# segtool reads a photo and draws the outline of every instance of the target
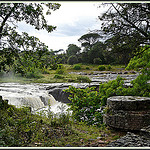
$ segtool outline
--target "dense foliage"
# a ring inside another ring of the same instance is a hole
[[[55,28],[56,30],[56,26],[49,25],[46,19],[45,15],[50,15],[52,10],[54,11],[60,8],[60,4],[54,3],[1,3],[0,6],[1,11],[0,14],[0,72],[12,72],[20,74],[23,76],[28,77],[41,77],[40,72],[45,72],[45,70],[49,67],[54,66],[56,62],[54,60],[54,54],[48,48],[44,43],[40,42],[38,38],[31,36],[24,32],[20,35],[17,31],[17,23],[22,21],[35,27],[36,30],[40,30],[43,29],[47,31],[48,32],[52,32]]]
[[[101,21],[101,29],[98,29],[97,32],[102,34],[106,39],[105,44],[106,44],[108,49],[111,49],[113,55],[115,55],[116,59],[119,63],[124,63],[127,65],[130,59],[134,56],[135,52],[140,50],[140,45],[143,44],[149,44],[150,36],[150,19],[149,15],[150,9],[150,4],[148,3],[106,3],[99,6],[102,7],[103,5],[107,8],[105,12],[100,15],[99,18]]]
[[[6,100],[2,100],[2,97],[0,97],[0,123],[1,121],[0,128],[0,147],[6,146],[11,147],[16,147],[21,146],[19,147],[28,146],[55,146],[55,144],[59,144],[54,142],[58,137],[61,138],[61,137],[69,135],[74,134],[69,124],[70,120],[70,115],[65,113],[64,110],[64,105],[59,108],[61,111],[57,116],[52,113],[49,105],[49,109],[45,112],[45,111],[41,112],[38,114],[32,114],[30,109],[29,107],[25,107],[17,108],[15,106],[9,105],[8,104]],[[60,130],[61,128],[61,133],[57,128],[59,127]],[[39,142],[39,145],[35,145],[38,144]]]
[[[127,68],[128,69],[141,68],[141,73],[135,80],[131,81],[131,83],[133,87],[126,87],[124,84],[124,79],[119,76],[118,76],[116,80],[113,80],[99,85],[99,89],[97,92],[93,87],[84,89],[76,88],[72,86],[68,87],[70,88],[65,91],[71,93],[69,99],[73,102],[69,104],[71,106],[70,109],[73,110],[73,116],[77,121],[81,121],[85,122],[90,125],[97,124],[95,125],[101,126],[101,125],[103,121],[103,113],[102,106],[106,106],[107,98],[113,96],[128,96],[126,95],[135,96],[139,96],[150,97],[150,85],[147,80],[150,80],[150,48],[146,50],[145,50],[143,54],[140,56],[136,56],[132,59],[131,60]]]

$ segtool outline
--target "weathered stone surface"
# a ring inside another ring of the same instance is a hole
[[[110,143],[105,147],[149,147],[150,145],[150,140],[145,138],[145,137],[134,134],[135,133],[128,132],[126,135],[121,138],[116,140],[116,141]]]
[[[150,124],[149,126],[145,127],[140,130],[140,135],[144,136],[149,139],[150,139]]]
[[[131,110],[129,111],[134,110],[150,110],[150,98],[148,97],[131,96],[111,96],[113,97],[109,97],[107,100],[107,106],[112,109],[117,110]]]
[[[132,111],[116,110],[111,110],[111,112],[110,112],[104,117],[105,119],[104,118],[105,123],[111,127],[118,128],[126,130],[139,130],[144,127],[149,125],[150,123],[150,111]]]
[[[140,129],[149,125],[150,125],[150,98],[145,97],[127,96],[114,96],[107,99],[107,112],[104,116],[104,121],[107,125],[111,127],[123,129],[128,130],[140,130]]]
[[[65,88],[57,88],[51,91],[49,91],[49,95],[50,94],[58,101],[64,103],[71,103],[71,102],[68,98],[70,94],[71,93],[67,93],[63,91]]]

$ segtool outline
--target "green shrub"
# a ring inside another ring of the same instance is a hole
[[[64,74],[65,70],[64,72],[64,68],[63,64],[58,64],[57,69],[55,73],[58,74]]]
[[[58,74],[55,74],[54,78],[59,79],[63,79],[64,77]]]
[[[78,70],[82,69],[81,68],[81,65],[77,64],[73,66],[73,69]]]
[[[88,66],[84,69],[89,70],[90,70],[90,68]]]
[[[99,71],[103,71],[106,70],[105,66],[103,65],[99,65],[98,68]]]
[[[107,70],[111,70],[112,69],[111,65],[107,65]]]
[[[92,81],[86,76],[81,76],[77,77],[77,80],[80,82],[86,83],[90,83]]]
[[[26,78],[43,78],[43,77],[40,73],[34,72],[27,72],[25,75]]]
[[[76,88],[72,86],[70,86],[68,90],[67,88],[65,91],[71,93],[72,95],[71,94],[69,98],[72,102],[73,103],[69,103],[71,111],[72,109],[73,111],[72,116],[73,116],[75,120],[84,122],[90,125],[94,124],[101,125],[102,121],[103,120],[102,115],[99,111],[99,110],[101,103],[100,95],[97,91],[96,92],[94,87],[89,88],[89,87],[85,89]]]

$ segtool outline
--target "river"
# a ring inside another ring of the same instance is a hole
[[[58,107],[61,107],[63,103],[63,105],[66,109],[67,111],[68,106],[65,101],[61,101],[62,98],[63,100],[63,95],[61,90],[62,90],[69,87],[71,85],[76,87],[85,88],[88,86],[89,86],[89,83],[47,83],[49,84],[39,83],[26,84],[16,83],[0,83],[0,94],[3,98],[4,99],[8,99],[8,103],[12,105],[14,105],[18,107],[24,106],[28,106],[32,108],[32,112],[35,112],[39,110],[47,109],[48,107],[49,101],[50,103],[52,112],[57,113],[61,111]],[[90,75],[87,76],[93,81],[90,83],[90,86],[96,85],[99,85],[100,82],[107,82],[107,81],[115,79],[118,75],[119,74],[97,74],[99,73]],[[126,84],[130,84],[130,81],[136,78],[138,74],[131,74],[125,75],[127,74],[125,74],[119,75],[125,78],[126,78],[125,83]],[[58,88],[60,90],[59,93],[53,92],[54,90],[55,92],[57,88],[57,92],[58,92]],[[53,97],[54,95],[55,97],[55,98]],[[54,94],[49,94],[52,93]]]

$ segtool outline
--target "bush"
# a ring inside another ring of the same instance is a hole
[[[82,69],[80,68],[82,67],[78,64],[74,65],[73,69],[78,70]]]
[[[93,63],[96,64],[101,64],[102,62],[103,61],[99,58],[94,58]]]
[[[55,74],[54,78],[59,79],[63,79],[64,77],[58,74]]]
[[[71,65],[78,63],[78,59],[77,56],[73,55],[69,57],[67,61],[68,64]]]
[[[107,70],[111,70],[112,69],[111,65],[107,65]]]
[[[100,95],[97,91],[93,90],[96,89],[93,87],[89,88],[89,87],[85,89],[76,88],[72,86],[70,86],[68,90],[67,88],[65,91],[71,93],[72,95],[71,94],[69,98],[72,102],[73,103],[69,103],[71,111],[72,109],[73,111],[72,116],[73,116],[75,120],[84,122],[90,125],[94,124],[101,125],[102,121],[103,120],[102,115],[99,109],[100,107],[101,102]]]
[[[56,72],[56,74],[64,74],[64,66],[62,64],[58,64]]]
[[[99,71],[103,71],[106,70],[105,66],[103,65],[99,65],[98,68]]]
[[[90,68],[88,67],[84,68],[87,70],[90,70]]]
[[[91,81],[88,77],[84,76],[79,76],[78,78],[77,76],[77,79],[80,83],[81,82],[87,83],[85,82],[90,83]]]

